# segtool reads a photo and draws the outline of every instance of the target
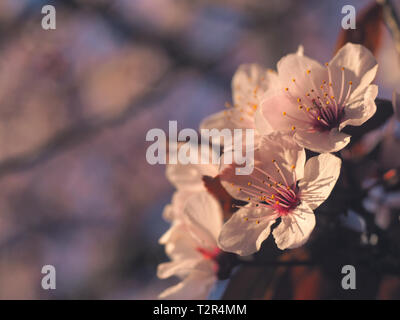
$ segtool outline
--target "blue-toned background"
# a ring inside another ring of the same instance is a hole
[[[0,298],[111,298],[142,299],[153,298],[175,280],[158,280],[155,275],[157,264],[167,259],[157,241],[168,226],[161,218],[162,209],[170,200],[173,190],[165,178],[163,166],[149,166],[145,158],[147,131],[152,128],[168,129],[168,120],[177,120],[179,128],[196,128],[203,117],[221,109],[226,101],[230,101],[230,82],[235,69],[242,63],[257,62],[273,69],[282,55],[296,51],[299,44],[304,45],[305,54],[324,62],[329,61],[334,50],[342,18],[341,9],[344,4],[352,4],[359,10],[369,1],[209,0],[71,0],[60,1],[0,0]],[[394,88],[400,89],[400,68],[390,38],[386,31],[379,53],[380,70],[377,82],[380,86],[380,96],[388,98]],[[52,3],[57,9],[57,29],[49,32],[41,29],[41,6]],[[55,265],[57,272],[57,289],[52,291],[41,290],[41,267],[46,264]]]

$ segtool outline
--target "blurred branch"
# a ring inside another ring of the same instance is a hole
[[[104,129],[117,126],[123,124],[129,119],[139,114],[143,110],[156,105],[156,100],[162,99],[162,95],[167,94],[171,85],[175,82],[170,80],[176,73],[175,69],[173,73],[170,69],[160,79],[153,87],[158,88],[146,92],[142,97],[137,99],[129,106],[116,116],[108,118],[95,118],[80,122],[62,131],[34,150],[14,157],[9,158],[0,162],[0,177],[13,172],[17,172],[29,169],[36,165],[42,161],[47,160],[63,150],[81,143],[99,133]],[[153,94],[155,90],[159,91],[158,95]]]
[[[377,0],[378,3],[382,5],[383,9],[383,18],[385,22],[393,37],[393,38],[395,46],[400,58],[400,22],[395,10],[395,9],[391,1],[392,0]]]

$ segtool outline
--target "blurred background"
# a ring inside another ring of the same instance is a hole
[[[231,100],[230,80],[239,64],[256,62],[273,69],[281,56],[295,51],[300,43],[305,47],[305,54],[324,62],[329,61],[334,51],[342,19],[341,8],[348,3],[360,11],[368,1],[210,0],[0,0],[0,299],[73,299],[154,299],[161,291],[176,281],[156,279],[156,266],[167,259],[157,240],[169,226],[161,217],[162,208],[170,201],[173,189],[166,179],[163,166],[150,166],[145,159],[147,131],[153,128],[168,129],[168,120],[178,120],[178,129],[197,128],[202,118],[223,108],[224,103]],[[394,88],[400,89],[400,69],[392,41],[385,28],[378,56],[380,67],[377,83],[380,87],[380,97],[390,98]],[[54,265],[57,272],[57,290],[41,289],[41,267],[47,264]],[[42,30],[41,25],[41,7],[50,3],[56,7],[56,30]]]

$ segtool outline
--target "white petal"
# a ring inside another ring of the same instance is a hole
[[[365,47],[358,44],[348,43],[341,48],[330,62],[329,65],[333,67],[334,66],[339,68],[343,67],[350,70],[354,73],[356,77],[361,77],[365,75],[368,71],[372,70],[374,71],[368,74],[368,84],[372,81],[375,76],[376,72],[376,67],[377,63],[376,60],[370,51]]]
[[[232,81],[233,103],[241,107],[247,107],[259,103],[259,100],[263,94],[270,86],[277,82],[275,80],[278,74],[261,66],[257,64],[243,64],[238,68],[233,77]]]
[[[227,112],[228,111],[225,110],[218,112],[211,115],[202,120],[200,124],[200,129],[208,129],[210,130],[215,128],[216,129],[221,130],[226,128],[231,130],[235,128],[236,128],[236,124],[230,120],[230,116],[229,118]]]
[[[312,151],[321,153],[328,152],[336,152],[344,148],[350,141],[351,136],[344,133],[340,132],[336,129],[333,129],[330,131],[319,133],[311,133],[304,131],[297,131],[294,136],[294,140],[301,146]]]
[[[172,260],[191,259],[198,259],[203,256],[196,250],[199,246],[197,241],[193,238],[186,225],[180,222],[178,223],[173,223],[173,225],[170,229],[161,239],[165,244],[165,252]]]
[[[207,274],[200,272],[194,272],[191,274],[182,281],[176,285],[169,288],[162,292],[159,296],[160,299],[181,300],[202,300],[207,298],[213,286],[217,280],[215,276],[211,276]]]
[[[280,80],[283,87],[288,86],[292,83],[292,79],[295,79],[296,83],[301,86],[305,86],[299,91],[304,93],[311,89],[306,86],[309,82],[309,76],[306,71],[311,69],[313,74],[317,73],[322,72],[326,73],[323,68],[321,64],[317,62],[317,61],[302,55],[296,54],[287,55],[280,59],[277,65],[277,68]]]
[[[345,111],[344,119],[340,125],[339,130],[341,130],[347,125],[357,126],[361,125],[372,117],[375,113],[377,108],[375,103],[375,99],[378,93],[378,87],[375,85],[370,85],[365,91],[364,95],[362,100],[350,105],[346,106]]]
[[[173,193],[171,204],[166,205],[163,211],[162,215],[164,219],[171,222],[172,221],[181,218],[186,200],[192,195],[197,192],[200,192],[204,190],[204,186],[199,186],[199,190],[197,191],[193,189],[191,190],[186,190],[180,189]]]
[[[202,177],[205,175],[213,177],[218,174],[218,164],[212,164],[211,160],[214,152],[212,148],[210,148],[208,164],[180,164],[182,163],[174,164],[168,164],[166,167],[166,176],[169,181],[178,189],[191,190],[199,190],[203,188],[203,184]],[[201,156],[201,148],[199,148],[199,154],[198,159],[200,162]]]
[[[308,239],[311,233],[315,226],[315,216],[312,210],[308,206],[305,202],[303,202],[287,216],[282,217],[282,220],[278,227],[273,230],[273,235],[278,248],[282,250],[287,249],[291,249],[299,247],[305,243]]]
[[[181,259],[169,262],[159,264],[157,270],[157,276],[161,279],[169,278],[170,277],[176,275],[174,276],[182,277],[188,274],[194,269],[196,265],[200,263],[203,260],[200,258],[198,259]]]
[[[263,241],[267,238],[270,233],[270,228],[277,216],[271,209],[265,208],[252,209],[245,207],[237,211],[225,224],[222,228],[219,240],[219,245],[222,250],[235,253],[241,255],[249,255],[259,250]]]
[[[314,210],[316,208],[324,201],[328,198],[340,174],[341,164],[341,160],[337,157],[327,153],[309,159],[306,164],[304,178],[299,182],[300,194],[302,201],[307,203],[310,208]]]
[[[223,215],[221,207],[214,197],[206,192],[202,192],[195,195],[188,199],[185,206],[184,211],[185,218],[188,223],[188,229],[192,235],[199,243],[202,248],[216,247],[217,240],[223,223]]]

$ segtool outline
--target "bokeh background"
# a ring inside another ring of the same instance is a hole
[[[325,62],[333,55],[342,17],[341,7],[350,3],[360,11],[369,1],[227,0],[68,0],[63,1],[15,0],[0,0],[0,299],[71,299],[151,299],[176,281],[156,279],[156,266],[167,259],[157,239],[169,226],[161,217],[162,208],[170,201],[173,189],[166,179],[163,166],[150,166],[145,159],[147,131],[153,128],[168,129],[168,120],[178,120],[178,128],[197,128],[202,118],[221,109],[226,101],[230,101],[230,83],[233,73],[240,64],[254,62],[273,68],[282,55],[295,51],[300,43],[305,46],[305,54]],[[378,54],[380,66],[377,82],[380,86],[380,97],[389,98],[394,88],[400,89],[400,67],[392,42],[386,30]],[[46,31],[41,28],[41,7],[46,4],[55,5],[57,12],[57,29]],[[55,265],[57,273],[57,289],[46,291],[41,288],[41,267],[47,264]]]

